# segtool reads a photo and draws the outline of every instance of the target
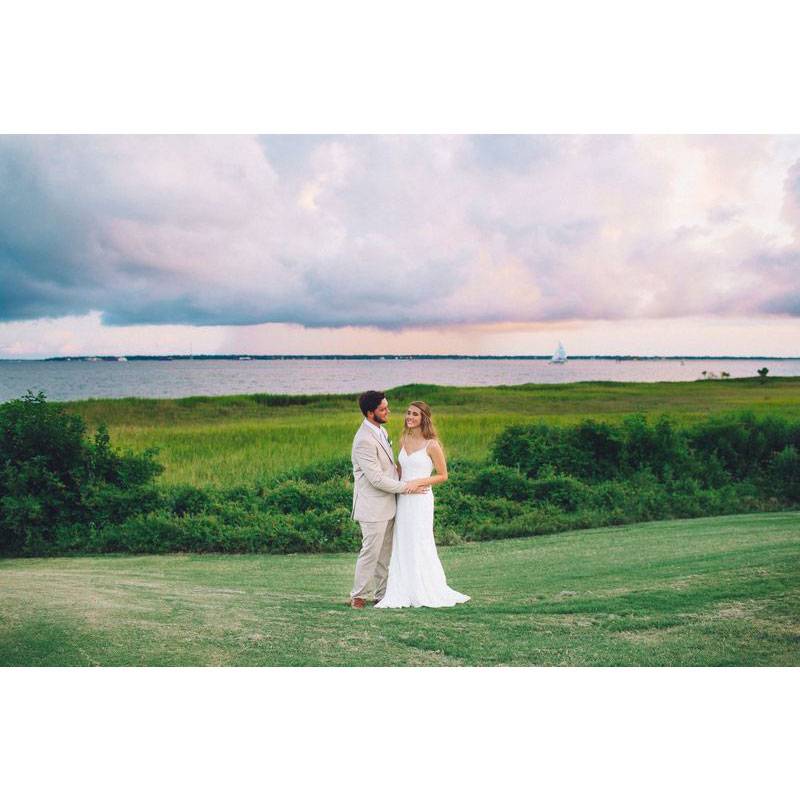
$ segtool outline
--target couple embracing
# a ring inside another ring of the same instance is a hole
[[[361,524],[362,546],[356,564],[355,577],[350,603],[353,608],[363,608],[368,601],[370,583],[374,580],[374,595],[376,608],[395,608],[412,606],[445,607],[468,601],[469,597],[449,588],[437,553],[433,532],[434,498],[430,487],[447,480],[447,468],[444,454],[432,421],[430,409],[426,403],[419,401],[411,402],[406,411],[397,464],[389,438],[383,427],[389,416],[389,404],[383,392],[367,391],[358,400],[364,419],[353,440],[352,457],[354,477],[353,518]]]

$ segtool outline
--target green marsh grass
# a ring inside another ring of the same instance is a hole
[[[173,400],[152,399],[90,400],[63,404],[71,411],[81,414],[91,428],[106,421],[114,446],[139,450],[155,446],[166,469],[160,480],[165,483],[223,487],[260,481],[285,470],[320,460],[349,454],[351,438],[361,421],[355,395],[287,396],[249,395],[224,397],[198,397]],[[794,419],[800,418],[800,378],[773,378],[763,384],[756,378],[685,382],[643,383],[598,382],[467,388],[426,385],[403,386],[386,391],[393,411],[388,431],[396,439],[402,423],[402,413],[409,400],[423,399],[430,403],[449,456],[474,459],[486,457],[493,439],[509,425],[539,421],[555,424],[573,424],[589,417],[611,421],[636,412],[653,419],[666,412],[684,424],[715,414],[750,409],[758,415],[774,414]]]

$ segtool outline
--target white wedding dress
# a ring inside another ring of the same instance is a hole
[[[433,533],[434,503],[433,491],[419,494],[398,494],[391,558],[385,595],[375,608],[396,608],[413,606],[446,607],[469,601],[470,597],[453,590],[447,585],[445,574],[438,556]],[[427,452],[427,445],[409,455],[402,447],[399,456],[399,462],[402,469],[402,479],[406,481],[431,476],[433,463]]]

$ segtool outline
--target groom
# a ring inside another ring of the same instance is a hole
[[[363,393],[359,399],[359,405],[365,419],[354,437],[351,454],[354,478],[352,517],[361,524],[362,546],[356,563],[354,584],[350,595],[352,608],[364,608],[371,578],[375,578],[375,602],[379,602],[385,593],[392,547],[394,520],[396,512],[396,495],[410,490],[407,483],[399,480],[391,443],[382,425],[386,423],[389,415],[389,405],[384,393],[370,390]],[[415,491],[427,491],[423,488]]]

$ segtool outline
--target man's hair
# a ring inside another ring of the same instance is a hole
[[[359,398],[359,406],[365,418],[370,411],[374,412],[381,403],[385,397],[385,393],[373,390],[370,390],[363,393]]]

